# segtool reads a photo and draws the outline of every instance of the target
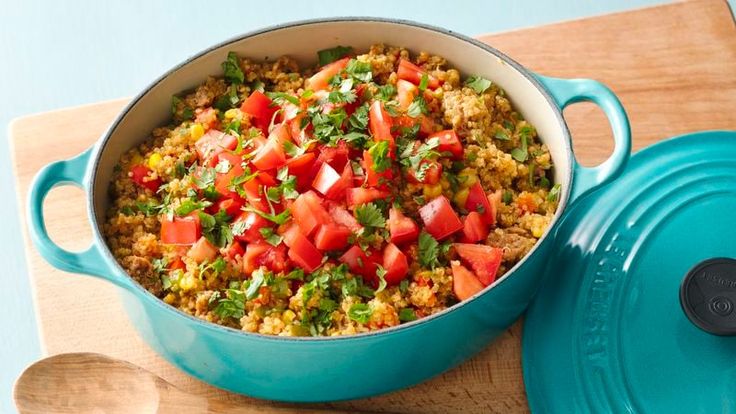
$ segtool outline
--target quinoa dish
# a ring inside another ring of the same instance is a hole
[[[561,187],[551,181],[552,160],[547,148],[493,80],[457,71],[444,58],[424,52],[413,54],[404,48],[378,44],[365,51],[342,46],[319,51],[311,67],[301,67],[288,55],[265,63],[232,53],[223,56],[222,71],[195,88],[172,97],[170,125],[154,129],[142,143],[126,152],[116,164],[110,188],[112,202],[102,231],[117,262],[144,288],[171,306],[206,321],[254,333],[288,336],[327,336],[355,334],[395,326],[437,313],[476,294],[507,272],[528,253],[549,226],[557,207]]]

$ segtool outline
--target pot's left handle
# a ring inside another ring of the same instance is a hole
[[[31,185],[27,208],[28,226],[32,242],[43,258],[53,266],[67,272],[80,273],[99,277],[130,290],[133,286],[129,278],[121,276],[115,268],[111,266],[98,245],[94,241],[89,248],[80,252],[71,252],[59,246],[50,239],[46,227],[43,212],[43,202],[49,191],[59,185],[73,185],[79,187],[88,192],[84,180],[92,147],[76,157],[68,160],[57,161],[47,165],[38,172]]]
[[[629,121],[622,104],[613,92],[603,84],[597,81],[589,79],[562,79],[536,75],[551,94],[558,106],[562,109],[571,104],[579,102],[592,102],[599,106],[608,118],[612,129],[615,146],[613,152],[609,158],[601,164],[595,167],[583,167],[573,158],[573,187],[570,194],[570,202],[573,202],[593,190],[608,183],[616,178],[623,172],[630,157],[631,145],[631,135]]]

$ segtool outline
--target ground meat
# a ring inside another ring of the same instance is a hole
[[[504,261],[508,262],[509,267],[523,258],[526,254],[536,244],[536,239],[523,229],[512,227],[505,229],[496,229],[490,233],[487,239],[488,245],[501,248],[503,252]]]
[[[185,97],[184,101],[189,108],[198,108],[210,106],[214,102],[215,98],[225,93],[227,88],[225,81],[222,79],[217,79],[212,77],[208,77],[205,83],[197,88],[194,93]]]
[[[155,275],[152,263],[147,259],[139,256],[129,255],[120,260],[121,264],[128,274],[129,274],[145,288],[158,296],[162,291],[162,284],[160,279]]]

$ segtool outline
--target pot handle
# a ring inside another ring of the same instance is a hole
[[[93,149],[91,148],[71,159],[53,162],[47,165],[38,172],[31,185],[27,207],[28,224],[30,237],[37,250],[46,261],[56,268],[66,272],[79,273],[100,277],[126,289],[130,289],[134,286],[129,278],[120,276],[120,272],[108,264],[108,260],[97,244],[93,242],[89,248],[80,252],[71,252],[59,246],[50,239],[46,228],[43,211],[43,201],[51,189],[59,185],[74,185],[88,192],[84,180],[87,170],[88,161]]]
[[[623,106],[617,97],[610,89],[600,82],[589,79],[564,79],[535,75],[540,82],[546,87],[561,110],[571,104],[579,102],[593,102],[601,108],[609,120],[612,129],[615,146],[612,154],[607,160],[595,167],[583,167],[573,157],[573,186],[570,196],[571,203],[593,190],[610,182],[621,174],[629,160],[631,148],[631,135],[629,121]]]

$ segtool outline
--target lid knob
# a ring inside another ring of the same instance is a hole
[[[690,321],[699,328],[707,332],[718,335],[736,335],[736,312],[734,308],[736,303],[736,260],[727,258],[713,258],[699,263],[688,272],[683,280],[680,290],[680,300],[682,308]]]

